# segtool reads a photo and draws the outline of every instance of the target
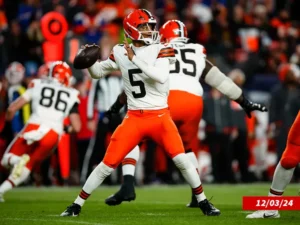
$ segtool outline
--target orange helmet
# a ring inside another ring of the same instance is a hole
[[[56,61],[51,65],[49,73],[49,77],[57,80],[57,81],[65,86],[70,86],[71,82],[71,79],[72,73],[71,69],[67,63],[62,61]]]
[[[186,27],[183,22],[182,22],[178,20],[169,20],[161,27],[159,32],[161,39],[159,40],[163,43],[168,43],[172,41],[172,40],[186,43],[188,40],[187,35],[187,31]]]
[[[126,16],[123,21],[123,26],[126,37],[128,37],[133,40],[143,41],[147,45],[159,42],[159,36],[158,31],[155,30],[155,28],[157,21],[149,11],[145,9],[136,9]],[[138,27],[143,24],[148,24],[151,29],[151,31],[140,31],[139,32]],[[151,32],[151,38],[145,38],[143,37],[143,33],[148,33]]]

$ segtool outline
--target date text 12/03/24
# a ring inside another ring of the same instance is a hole
[[[243,199],[243,210],[300,210],[300,197],[298,196],[285,196],[277,197],[269,196],[263,197],[265,196],[244,196]]]

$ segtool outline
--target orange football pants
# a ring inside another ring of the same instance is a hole
[[[130,151],[144,139],[146,138],[150,138],[163,148],[164,148],[168,155],[172,158],[181,153],[184,153],[184,149],[182,141],[180,137],[177,129],[170,115],[169,109],[163,109],[159,110],[128,110],[127,114],[122,123],[118,127],[113,134],[105,155],[103,161],[108,167],[116,168]]]
[[[198,134],[200,119],[201,121],[203,110],[203,101],[202,97],[183,91],[175,90],[171,90],[168,99],[168,103],[170,110],[171,116],[178,130],[183,142],[184,148],[186,152],[192,151],[196,154],[199,148]]]
[[[288,169],[295,168],[300,162],[300,112],[298,112],[298,114],[291,127],[288,135],[286,147],[281,158],[280,162],[282,167],[286,169]]]
[[[30,156],[30,159],[26,166],[29,170],[32,170],[35,165],[40,162],[41,162],[52,153],[52,151],[57,144],[59,137],[59,136],[55,131],[51,130],[39,141],[34,143],[30,145],[28,145],[26,141],[22,136],[24,133],[30,131],[35,130],[39,128],[39,125],[35,124],[27,124],[23,129],[15,138],[11,143],[6,151],[6,153],[11,153],[15,155],[20,156],[26,153]]]

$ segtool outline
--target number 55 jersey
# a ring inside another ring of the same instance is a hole
[[[79,102],[78,95],[79,97],[79,92],[72,88],[64,86],[55,80],[49,79],[35,79],[30,83],[29,87],[22,97],[30,101],[31,99],[32,114],[28,122],[30,124],[37,124],[42,125],[51,129],[55,131],[56,133],[61,134],[63,130],[63,122],[64,118],[68,116],[74,107],[76,107]]]
[[[175,51],[176,59],[176,63],[170,66],[170,92],[168,100],[171,116],[177,127],[180,135],[181,136],[186,153],[193,151],[195,154],[198,150],[199,146],[198,134],[199,124],[202,117],[203,109],[203,102],[202,97],[203,93],[203,89],[200,83],[200,79],[206,64],[205,61],[206,59],[205,50],[203,46],[199,44],[188,44],[181,42],[176,42],[175,40],[168,43]]]

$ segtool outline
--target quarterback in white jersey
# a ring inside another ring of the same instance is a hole
[[[154,43],[158,41],[158,31],[155,30],[156,21],[149,11],[142,9],[138,9],[130,13],[123,21],[123,25],[126,36],[132,40],[132,44],[130,46],[125,38],[124,45],[115,46],[109,59],[102,62],[97,62],[88,70],[93,78],[100,78],[114,70],[121,70],[124,82],[125,92],[128,98],[128,112],[123,121],[113,134],[105,155],[103,161],[96,167],[87,180],[80,193],[72,205],[68,206],[61,216],[75,216],[79,215],[81,208],[88,197],[121,162],[128,153],[139,143],[145,138],[151,138],[165,149],[192,188],[201,209],[207,215],[219,215],[221,212],[208,202],[202,191],[201,183],[195,167],[190,162],[185,154],[183,145],[177,129],[171,118],[167,102],[169,87],[169,78],[170,62],[175,55],[173,49],[164,45]]]
[[[169,44],[174,50],[176,54],[176,63],[170,66],[170,93],[168,99],[168,103],[170,110],[171,116],[178,129],[180,136],[181,136],[186,154],[195,167],[198,168],[198,161],[195,154],[198,149],[198,129],[203,110],[203,99],[202,101],[203,90],[199,80],[202,78],[208,83],[219,90],[230,98],[238,101],[243,98],[241,89],[236,85],[216,68],[213,69],[214,73],[208,73],[212,68],[212,64],[207,61],[204,47],[199,44],[186,43],[188,42],[186,26],[180,21],[176,20],[169,20],[160,29],[161,42]],[[139,150],[137,146],[128,154],[122,162],[123,178],[123,183],[119,191],[105,200],[106,204],[111,205],[117,205],[122,203],[122,201],[130,201],[135,199],[134,182],[135,165],[139,158]],[[122,93],[114,105],[110,108],[110,113],[117,113],[126,101],[126,96]],[[198,207],[197,200],[192,191],[192,201],[186,206],[191,207]],[[249,107],[244,110],[265,110],[262,106],[258,105],[255,107],[249,103]],[[202,185],[201,192],[203,192]],[[241,100],[240,104],[243,104]]]
[[[13,167],[11,174],[8,178],[0,187],[0,201],[3,201],[3,194],[9,190],[25,181],[34,167],[48,156],[56,146],[63,131],[70,132],[74,131],[77,132],[80,130],[81,126],[80,118],[78,112],[78,91],[72,88],[68,87],[70,83],[71,71],[70,67],[65,62],[57,61],[51,67],[49,73],[49,78],[41,80],[37,79],[32,81],[25,93],[10,105],[7,112],[7,120],[11,119],[17,110],[27,103],[31,101],[32,110],[32,114],[22,131],[16,136],[7,149],[0,163],[6,167]],[[64,129],[63,124],[63,119],[70,115],[71,126],[69,126]]]

